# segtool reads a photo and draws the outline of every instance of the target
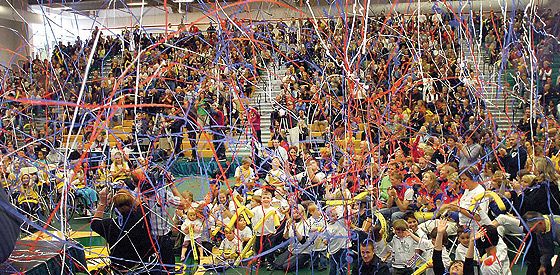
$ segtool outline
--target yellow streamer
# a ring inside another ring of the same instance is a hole
[[[353,199],[345,200],[329,200],[325,202],[326,205],[331,206],[337,206],[342,205],[353,204],[357,202],[357,201],[361,201],[366,198],[369,193],[368,191],[364,191],[355,196]]]
[[[379,212],[376,212],[374,215],[378,220],[380,224],[382,231],[382,236],[384,240],[387,240],[388,236],[388,231],[387,222],[383,215]]]
[[[235,197],[233,199],[237,207],[236,212],[231,218],[229,222],[226,226],[226,228],[232,229],[234,226],[236,221],[240,214],[243,216],[249,226],[250,222],[251,224],[251,218],[253,217],[253,213]],[[221,228],[220,227],[216,227],[212,232],[212,236],[214,236],[218,233]]]
[[[191,245],[191,248],[193,252],[193,256],[194,260],[198,260],[199,259],[198,254],[197,247],[194,238],[194,231],[192,226],[189,226],[189,233]]]
[[[477,203],[478,202],[484,198],[491,198],[497,205],[500,210],[505,211],[506,207],[503,201],[500,196],[496,193],[492,191],[486,191],[483,193],[478,194],[474,197],[473,198],[471,202],[471,206],[468,210],[473,211]]]
[[[426,263],[422,264],[414,273],[411,274],[414,275],[419,275],[425,272],[428,268],[428,264],[432,263],[432,259],[429,259]]]

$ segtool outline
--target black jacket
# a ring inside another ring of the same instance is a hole
[[[550,214],[560,215],[560,191],[555,184],[547,182],[540,182],[524,190],[522,194],[514,199],[514,207],[518,210],[520,215],[524,215],[528,211],[535,211],[545,215]]]
[[[355,265],[353,266],[351,275],[362,275],[366,274],[375,275],[388,275],[392,274],[390,273],[388,265],[384,262],[376,255],[374,255],[374,257],[372,261],[368,263],[363,262],[365,261],[360,261]]]
[[[135,210],[130,212],[130,215],[125,215],[120,222],[116,219],[107,218],[105,219],[93,218],[91,224],[91,229],[106,240],[110,249],[110,255],[112,263],[118,270],[129,269],[143,262],[149,262],[149,258],[155,251],[152,245],[152,241],[150,238],[149,220],[144,220],[143,210],[139,207]]]

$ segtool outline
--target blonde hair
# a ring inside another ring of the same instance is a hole
[[[331,152],[330,148],[326,147],[324,147],[319,150],[320,155],[324,155],[322,154],[326,155],[331,156]]]
[[[534,173],[535,173],[537,182],[543,182],[547,181],[556,185],[559,178],[554,165],[552,161],[548,158],[544,157],[538,157],[535,161]]]
[[[192,201],[194,201],[194,198],[192,192],[191,192],[187,190],[186,190],[182,192],[181,195],[183,198],[187,198],[191,200]]]
[[[315,212],[315,211],[320,208],[314,203],[310,203],[307,207],[307,212],[312,213],[310,212]]]
[[[532,186],[534,181],[536,177],[536,176],[532,174],[526,174],[528,175],[524,175],[521,179],[521,181],[527,181],[529,184],[529,186]]]
[[[424,175],[428,175],[430,178],[429,186],[427,183],[424,183],[426,187],[433,188],[435,188],[437,185],[437,177],[434,172],[430,171],[427,171],[423,173],[423,177]]]
[[[406,230],[408,229],[408,225],[406,221],[402,219],[398,219],[393,222],[392,227],[395,229],[399,229]]]

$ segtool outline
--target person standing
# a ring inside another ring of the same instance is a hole
[[[144,216],[144,211],[131,194],[127,190],[123,189],[119,190],[111,199],[108,194],[108,189],[104,188],[99,194],[100,200],[96,209],[90,225],[92,230],[98,234],[106,240],[109,247],[109,255],[111,259],[111,268],[123,273],[133,272],[135,274],[149,274],[153,266],[146,265],[150,260],[155,251],[150,238],[150,229],[143,220]],[[114,209],[117,213],[117,218],[102,218],[107,207],[113,202]],[[143,269],[140,273],[138,269]]]
[[[161,166],[162,156],[154,155],[152,165],[146,172],[146,179],[138,184],[139,193],[141,193],[143,201],[147,206],[150,223],[151,234],[154,239],[157,250],[160,254],[160,261],[163,265],[163,274],[174,274],[175,264],[175,258],[173,252],[175,242],[172,237],[172,223],[168,209],[173,206],[177,207],[181,207],[181,195],[174,183],[174,177]]]
[[[217,158],[219,161],[223,161],[226,159],[225,136],[224,130],[225,126],[225,117],[223,113],[218,106],[220,106],[216,103],[211,106],[212,107],[211,112],[211,126],[213,133],[213,145],[215,149]]]
[[[247,119],[248,121],[256,141],[260,144],[262,143],[261,132],[261,116],[256,108],[250,107],[247,111]]]

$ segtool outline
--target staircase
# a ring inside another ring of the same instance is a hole
[[[485,103],[487,113],[493,118],[495,125],[497,131],[507,131],[512,129],[513,111],[511,107],[506,109],[506,106],[512,106],[512,101],[513,99],[504,97],[504,91],[498,91],[498,87],[497,78],[498,70],[490,61],[490,57],[485,49],[475,43],[471,44],[468,40],[462,39],[460,43],[462,59],[466,64],[473,64],[475,69],[476,69],[480,84],[477,84],[476,93]]]
[[[269,66],[268,70],[261,75],[261,79],[252,97],[249,102],[251,106],[257,108],[261,117],[261,138],[263,143],[262,145],[265,149],[270,138],[270,132],[271,120],[270,115],[273,110],[273,100],[281,90],[281,79],[284,75],[287,69],[283,66],[279,68],[275,69]],[[227,153],[229,157],[237,157],[252,156],[253,152],[251,143],[252,133],[248,132],[236,136],[232,136],[227,146],[229,149]]]

